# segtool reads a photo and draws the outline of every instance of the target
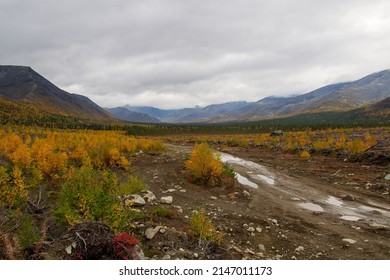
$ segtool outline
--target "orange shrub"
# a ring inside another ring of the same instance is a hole
[[[205,143],[196,145],[191,154],[190,159],[185,162],[185,165],[195,179],[205,184],[214,185],[216,180],[217,181],[222,178],[223,170],[224,170],[222,162],[219,157],[215,155],[212,149]]]

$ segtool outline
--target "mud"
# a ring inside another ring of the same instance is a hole
[[[142,154],[133,159],[133,171],[148,183],[151,191],[161,198],[168,189],[177,187],[178,191],[172,193],[174,203],[170,207],[176,213],[174,218],[160,218],[157,223],[166,226],[167,230],[164,236],[158,236],[152,240],[141,240],[148,257],[160,259],[167,255],[191,259],[208,259],[212,258],[231,259],[390,259],[390,197],[388,192],[389,186],[384,177],[389,171],[388,166],[367,165],[360,162],[348,162],[341,158],[334,158],[323,156],[313,157],[309,160],[300,159],[298,155],[259,149],[225,149],[221,155],[222,160],[233,167],[237,174],[238,180],[234,189],[224,188],[208,189],[189,183],[185,174],[183,163],[193,147],[176,145],[168,145],[168,150],[163,154],[154,156]],[[192,246],[188,238],[189,218],[194,210],[204,209],[217,227],[224,234],[222,243],[216,256],[210,251]],[[145,226],[156,225],[156,221],[139,221]],[[354,197],[353,201],[343,200],[347,195]],[[344,242],[347,238],[357,242],[353,244]],[[138,228],[138,234],[142,235],[144,229]],[[184,250],[186,254],[179,254]]]

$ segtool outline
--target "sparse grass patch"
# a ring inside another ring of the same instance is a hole
[[[197,239],[199,244],[205,242],[209,242],[214,243],[219,245],[221,243],[223,234],[221,232],[217,231],[214,225],[211,220],[206,217],[204,210],[196,211],[192,214],[190,222],[190,232],[193,237]]]
[[[162,206],[158,205],[160,206],[155,206],[151,211],[151,215],[156,217],[160,217],[171,218],[174,216],[174,212],[168,207],[166,206]]]

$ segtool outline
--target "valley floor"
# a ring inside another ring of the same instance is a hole
[[[193,147],[175,144],[167,146],[167,151],[160,155],[138,154],[133,161],[134,172],[148,184],[150,190],[158,197],[171,195],[173,199],[172,208],[174,216],[149,220],[140,220],[135,223],[138,236],[144,236],[145,229],[163,226],[163,230],[158,232],[151,240],[144,237],[141,241],[145,253],[149,258],[164,259],[340,259],[390,259],[390,207],[389,182],[383,178],[389,172],[388,165],[369,165],[344,159],[322,156],[313,156],[309,159],[303,159],[294,154],[258,148],[247,149],[241,148],[224,148],[224,152],[249,161],[244,164],[236,158],[228,156],[228,162],[239,174],[259,187],[252,187],[237,183],[234,189],[215,188],[208,189],[189,183],[183,171],[183,163]],[[203,210],[224,235],[220,246],[203,243],[194,244],[188,238],[189,220],[193,212]],[[155,204],[149,203],[141,211],[147,212]]]

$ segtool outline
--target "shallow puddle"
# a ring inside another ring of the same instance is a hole
[[[312,203],[301,203],[298,205],[302,207],[302,208],[316,212],[324,212],[324,210],[320,205]]]
[[[250,186],[248,187],[256,188],[257,190],[258,186],[256,183],[255,183],[251,181],[247,178],[243,176],[236,172],[235,173],[237,177],[238,182],[243,185]]]
[[[351,221],[357,221],[361,220],[361,218],[356,216],[353,216],[346,215],[339,217],[344,220]]]
[[[266,168],[256,163],[249,161],[224,153],[220,153],[219,155],[223,163],[228,164],[233,164],[238,165],[250,169],[245,172],[250,175],[250,177],[254,179],[259,179],[270,185],[275,185],[275,180],[270,176],[272,176],[266,169]],[[252,182],[247,178],[236,172],[238,181],[242,184],[250,186],[258,189],[258,185]]]
[[[262,180],[266,182],[268,184],[273,185],[275,184],[275,180],[266,176],[262,175],[257,175],[257,177],[258,177]]]
[[[339,199],[336,198],[332,196],[328,196],[330,197],[326,200],[327,203],[335,206],[339,206],[339,207],[343,205],[343,202]]]

